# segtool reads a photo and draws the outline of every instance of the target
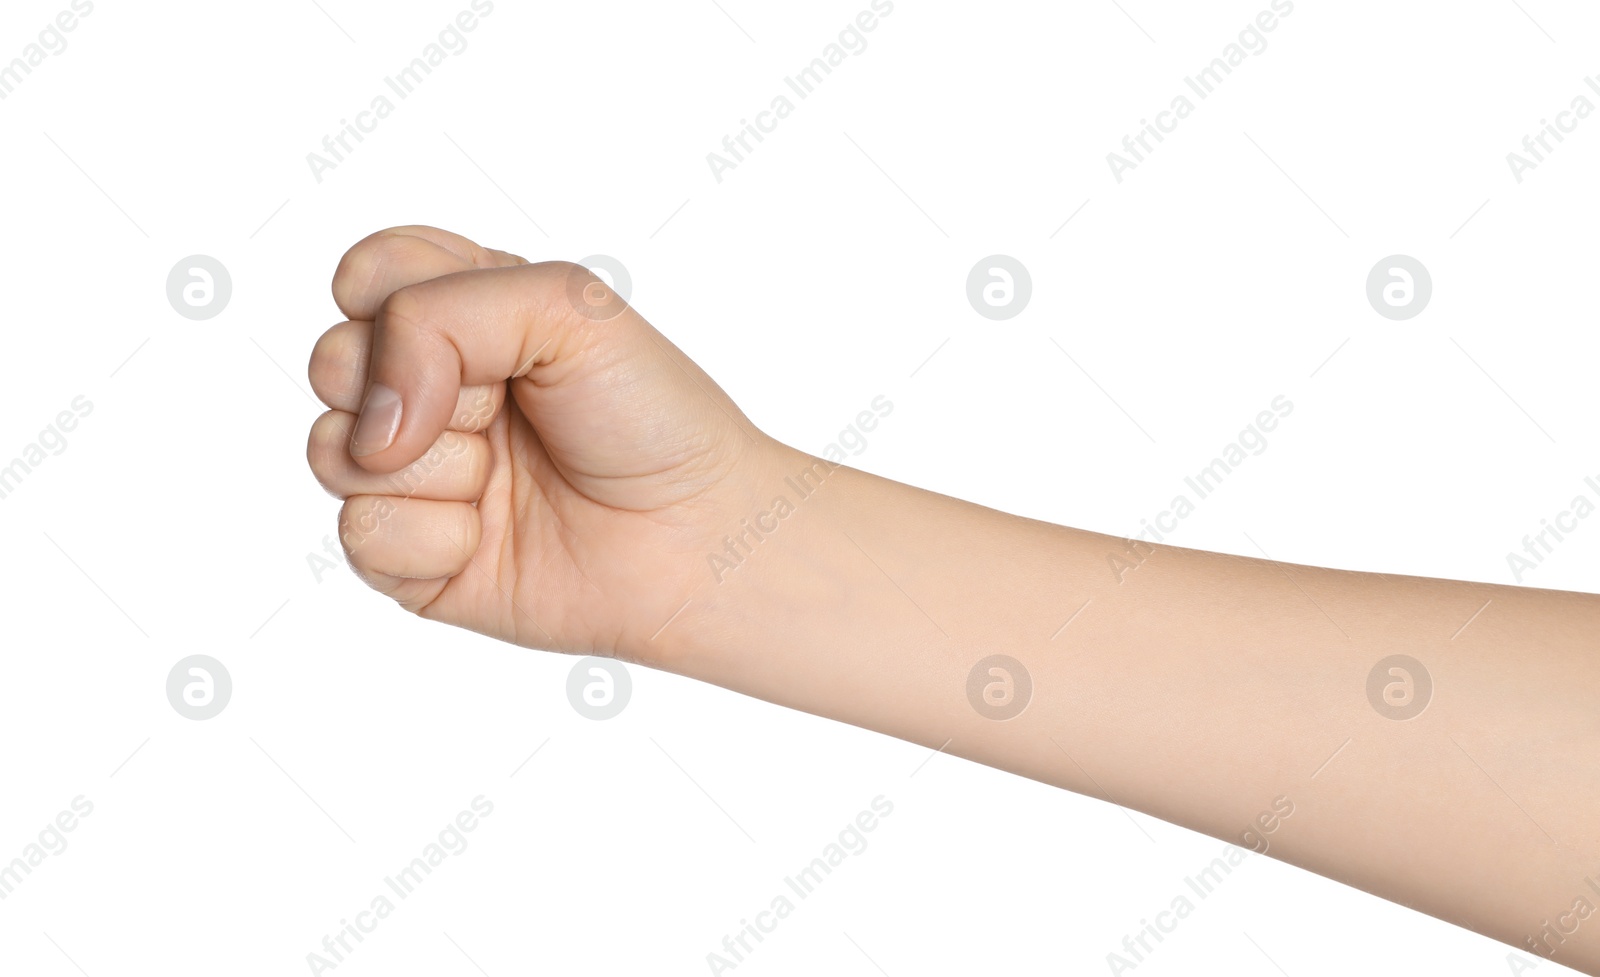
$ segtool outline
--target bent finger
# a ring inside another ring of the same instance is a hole
[[[480,542],[482,528],[478,510],[471,503],[363,495],[347,499],[339,516],[339,534],[351,567],[364,575],[373,574],[388,578],[427,580],[453,577],[469,566]]]
[[[425,225],[412,225],[385,229],[368,236],[350,248],[340,260],[332,282],[333,295],[341,311],[352,320],[372,320],[383,300],[398,289],[447,274],[475,268],[495,268],[527,263],[522,259],[503,251],[486,248],[458,234]]]
[[[426,454],[405,469],[389,474],[374,474],[355,464],[347,449],[356,418],[351,413],[330,410],[313,423],[307,445],[307,461],[320,484],[331,494],[342,499],[360,495],[385,496],[446,501],[473,502],[482,496],[491,466],[491,449],[485,436],[446,431]]]
[[[344,321],[328,329],[314,346],[308,367],[308,376],[313,392],[328,407],[354,415],[360,409],[367,382],[373,339],[373,323],[360,321]],[[504,383],[461,386],[447,429],[464,432],[482,431],[490,424],[504,404],[506,392]]]

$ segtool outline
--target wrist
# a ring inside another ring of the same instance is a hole
[[[871,519],[866,481],[879,482],[878,491],[916,492],[909,487],[879,479],[773,441],[757,453],[741,486],[717,512],[694,571],[687,606],[662,639],[669,671],[749,692],[746,682],[778,657],[849,627],[849,600],[863,589],[861,562],[849,560],[849,526]]]

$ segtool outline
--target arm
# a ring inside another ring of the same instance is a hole
[[[764,436],[690,359],[580,266],[530,263],[430,227],[374,234],[345,255],[333,286],[348,319],[325,333],[311,359],[311,385],[331,409],[314,425],[308,451],[319,480],[344,501],[340,536],[355,572],[415,613],[533,648],[621,657],[912,741],[1130,807],[1290,862],[1597,975],[1600,968],[1600,880],[1600,774],[1592,756],[1600,742],[1600,600],[1593,596],[1318,569],[1126,541],[1020,518],[822,462]]]
[[[1135,809],[1278,858],[1588,972],[1600,974],[1600,918],[1582,925],[1576,902],[1600,908],[1600,776],[1593,758],[1600,743],[1600,599],[1588,595],[1320,569],[1127,541],[1027,520],[783,450],[767,476],[771,494],[795,501],[795,510],[673,626],[672,664],[687,674],[777,703],[856,724]],[[1021,702],[1022,675],[971,673],[979,661],[997,653],[1015,658],[1031,682],[1031,701],[1013,719],[985,718],[969,691]],[[827,475],[803,501],[795,489],[807,469]],[[1384,664],[1398,654],[1420,663]]]

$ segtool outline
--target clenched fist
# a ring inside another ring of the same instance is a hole
[[[706,557],[775,477],[764,475],[790,451],[757,430],[713,381],[590,271],[566,262],[531,263],[442,230],[417,226],[384,230],[357,243],[342,259],[333,280],[334,299],[346,317],[318,340],[308,368],[312,387],[331,409],[312,425],[307,458],[320,483],[344,502],[339,531],[351,565],[364,581],[417,614],[534,648],[617,657],[670,667],[671,634],[657,634],[704,581]]]

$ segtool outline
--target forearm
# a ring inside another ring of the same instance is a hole
[[[772,491],[795,505],[685,617],[684,672],[747,694],[855,724],[1121,804],[1271,855],[1520,946],[1534,936],[1570,967],[1600,971],[1600,917],[1574,928],[1577,898],[1600,907],[1600,832],[1593,826],[1600,788],[1594,756],[1600,744],[1600,600],[1593,596],[1318,569],[1168,547],[1127,547],[1126,541],[1015,517],[842,467],[815,486],[795,478],[812,460],[795,452],[774,468]],[[988,718],[969,700],[969,679],[977,662],[997,653],[1019,661],[1032,683],[1031,701],[1013,718]],[[1431,700],[1415,718],[1368,697],[1369,674],[1391,654],[1420,661],[1434,685]]]

